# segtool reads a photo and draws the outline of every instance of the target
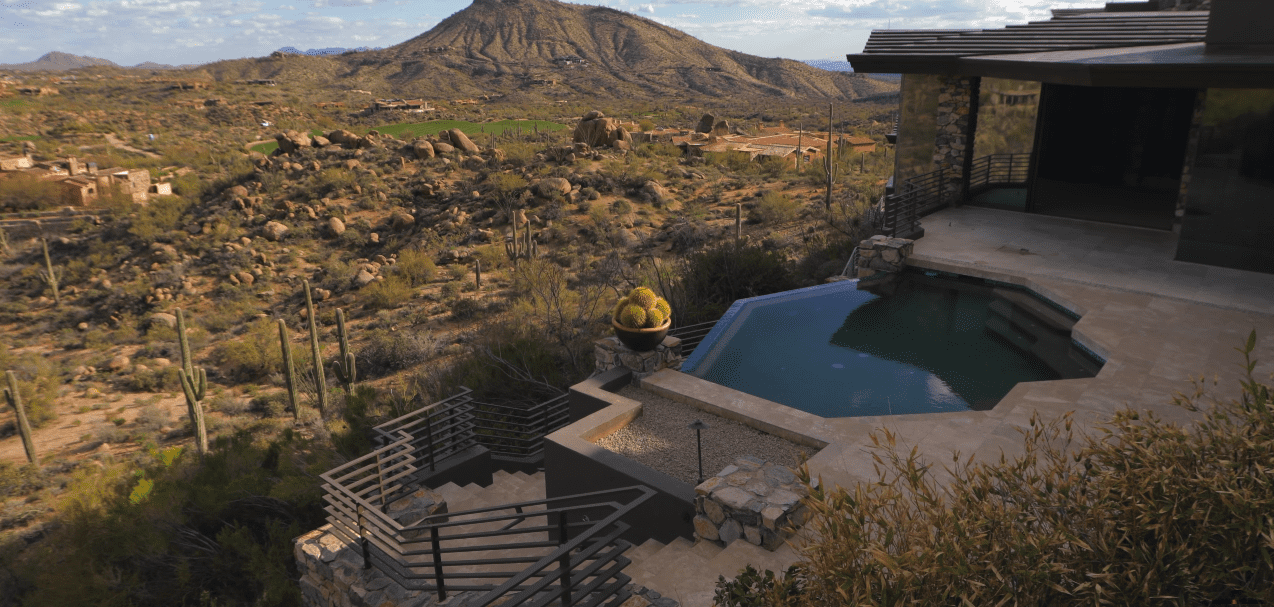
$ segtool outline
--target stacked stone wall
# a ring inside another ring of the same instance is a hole
[[[935,170],[944,170],[944,191],[947,196],[960,196],[964,179],[965,156],[971,146],[968,136],[973,104],[972,95],[974,79],[968,77],[940,76],[937,115],[937,130],[933,160]]]
[[[906,265],[906,259],[911,255],[914,248],[914,240],[901,238],[891,238],[881,235],[877,235],[869,239],[860,242],[856,277],[861,278],[870,276],[878,272],[898,272],[904,269]]]
[[[809,492],[790,468],[749,456],[742,456],[715,476],[696,487],[694,528],[697,538],[726,546],[740,538],[771,551],[777,549],[795,528],[803,524],[807,517],[807,508],[800,502]]]
[[[652,351],[640,352],[629,349],[616,337],[612,336],[595,341],[595,351],[596,373],[601,373],[620,366],[633,370],[633,381],[647,377],[664,368],[679,370],[684,359],[681,352],[681,339],[669,335]]]

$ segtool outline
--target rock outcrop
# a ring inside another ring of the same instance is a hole
[[[632,136],[620,124],[618,120],[611,118],[607,118],[599,111],[594,110],[586,114],[581,120],[573,132],[572,138],[574,142],[584,143],[591,147],[613,146],[619,140],[631,146]]]

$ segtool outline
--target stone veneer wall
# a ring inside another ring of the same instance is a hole
[[[933,160],[933,170],[944,169],[944,187],[946,195],[960,197],[965,176],[965,156],[972,145],[968,138],[973,102],[974,79],[968,77],[940,76],[937,116],[937,130]]]
[[[633,371],[632,380],[635,381],[647,377],[664,368],[679,370],[684,358],[681,353],[681,339],[668,335],[654,351],[640,352],[630,349],[621,343],[617,337],[612,336],[595,341],[595,355],[596,369],[595,374],[605,372],[617,367],[625,367]]]
[[[771,551],[776,550],[791,533],[792,529],[805,523],[807,510],[800,500],[809,493],[790,468],[749,456],[742,456],[715,476],[696,487],[694,528],[697,538],[727,546],[735,540],[740,538]]]
[[[889,272],[898,272],[905,268],[907,259],[912,253],[914,246],[914,240],[901,238],[891,238],[881,235],[877,235],[869,239],[860,242],[856,277],[861,278],[870,276],[880,271]]]

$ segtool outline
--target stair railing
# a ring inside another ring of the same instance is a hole
[[[944,169],[939,170],[913,177],[902,182],[896,193],[886,197],[881,230],[885,235],[894,236],[913,233],[919,228],[919,218],[945,207],[959,199],[959,193],[948,191],[947,184],[953,179],[958,178],[958,174]],[[1029,166],[1029,154],[997,154],[975,159],[968,176],[970,191],[974,192],[994,186],[1026,184]]]

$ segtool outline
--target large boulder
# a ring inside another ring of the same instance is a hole
[[[430,159],[435,157],[435,148],[430,142],[424,139],[417,139],[412,143],[411,148],[417,159],[425,160]]]
[[[327,223],[327,228],[329,233],[334,236],[340,236],[345,232],[346,228],[344,223],[339,217],[330,217]]]
[[[350,148],[354,147],[359,137],[352,132],[343,129],[339,129],[331,132],[327,135],[327,139],[333,144],[341,145]]]
[[[613,146],[616,141],[623,141],[631,145],[632,141],[631,135],[620,125],[619,120],[604,117],[599,111],[592,111],[585,115],[578,124],[573,133],[572,138],[574,142],[584,143],[591,147]]]
[[[645,183],[642,187],[640,192],[642,197],[652,202],[663,204],[669,203],[672,199],[670,193],[662,186],[658,183],[652,180]]]
[[[455,152],[456,148],[449,143],[440,141],[432,143],[432,146],[435,152],[439,154],[447,154]]]
[[[567,179],[559,177],[548,177],[537,182],[531,187],[534,194],[543,198],[552,198],[555,194],[564,196],[569,194],[572,190],[572,185]]]
[[[704,114],[701,118],[695,130],[696,132],[705,133],[711,133],[716,123],[716,117],[711,114]]]
[[[287,130],[283,132],[276,134],[275,138],[280,150],[284,153],[292,153],[303,147],[310,147],[310,139],[308,135],[292,130]]]
[[[261,232],[264,237],[272,241],[279,241],[283,239],[289,230],[289,228],[281,223],[274,221],[270,221],[262,227]]]
[[[730,125],[727,120],[721,119],[712,127],[712,134],[720,136],[729,135],[731,130]]]
[[[480,150],[478,146],[471,141],[459,128],[453,128],[446,132],[448,139],[453,146],[469,154],[478,154]]]

